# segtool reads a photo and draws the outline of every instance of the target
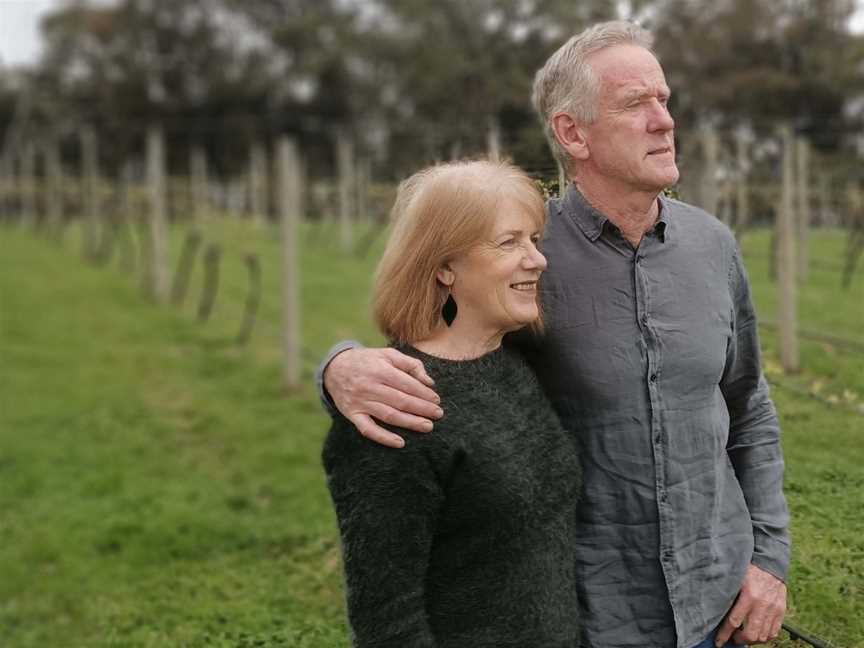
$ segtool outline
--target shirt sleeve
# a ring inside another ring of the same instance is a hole
[[[439,435],[405,435],[406,445],[401,449],[386,448],[362,437],[344,417],[338,416],[334,421],[322,455],[341,537],[348,613],[355,648],[433,648],[436,644],[427,619],[425,584],[435,529],[444,497],[439,465],[446,464],[446,451]]]
[[[324,384],[324,372],[331,361],[342,352],[350,349],[363,347],[362,343],[352,340],[345,340],[337,343],[329,350],[324,359],[319,365],[315,372],[315,378],[316,386],[319,398],[325,410],[331,417],[335,417],[338,413],[338,411],[330,396],[326,390]]]
[[[752,521],[754,538],[754,553],[751,563],[785,581],[790,561],[789,515],[783,491],[784,464],[780,442],[780,429],[777,414],[769,395],[768,386],[761,369],[757,324],[746,273],[736,245],[733,249],[729,280],[733,303],[733,330],[727,351],[726,364],[720,385],[730,417],[730,429],[727,450],[746,501]]]

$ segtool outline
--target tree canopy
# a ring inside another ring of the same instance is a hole
[[[772,130],[778,121],[789,121],[828,152],[849,145],[845,134],[860,130],[864,87],[864,39],[848,31],[854,0],[717,0],[709,4],[687,0],[641,0],[629,2],[553,0],[301,0],[120,0],[106,7],[78,0],[67,3],[43,21],[44,54],[36,66],[10,81],[13,72],[0,70],[0,130],[14,123],[18,137],[66,136],[82,125],[92,126],[108,144],[102,155],[114,161],[139,148],[148,123],[162,123],[178,152],[193,144],[206,145],[217,167],[228,173],[243,164],[249,143],[286,132],[299,138],[313,165],[332,165],[332,141],[350,132],[360,147],[388,164],[395,176],[429,160],[483,152],[489,129],[500,131],[505,151],[526,167],[546,171],[553,166],[528,100],[533,75],[549,54],[568,37],[593,22],[621,16],[637,18],[657,34],[657,50],[673,88],[673,110],[680,129],[707,123],[729,127],[746,125],[755,131]],[[184,152],[173,163],[185,164]]]

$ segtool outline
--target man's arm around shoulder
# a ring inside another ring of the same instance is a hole
[[[322,402],[332,415],[333,407],[350,420],[362,435],[380,444],[397,448],[404,446],[404,441],[400,436],[387,431],[376,420],[417,432],[430,432],[434,421],[442,416],[439,397],[432,389],[434,382],[427,374],[421,361],[391,348],[364,348],[354,341],[339,342],[332,348],[316,372],[316,380]]]

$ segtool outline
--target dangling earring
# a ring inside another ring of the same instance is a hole
[[[458,309],[457,304],[452,295],[448,286],[448,296],[441,310],[442,317],[447,326],[450,327],[457,316]]]

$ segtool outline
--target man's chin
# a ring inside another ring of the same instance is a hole
[[[671,168],[664,173],[659,174],[658,179],[658,190],[661,191],[676,184],[678,182],[680,175],[676,167]]]

